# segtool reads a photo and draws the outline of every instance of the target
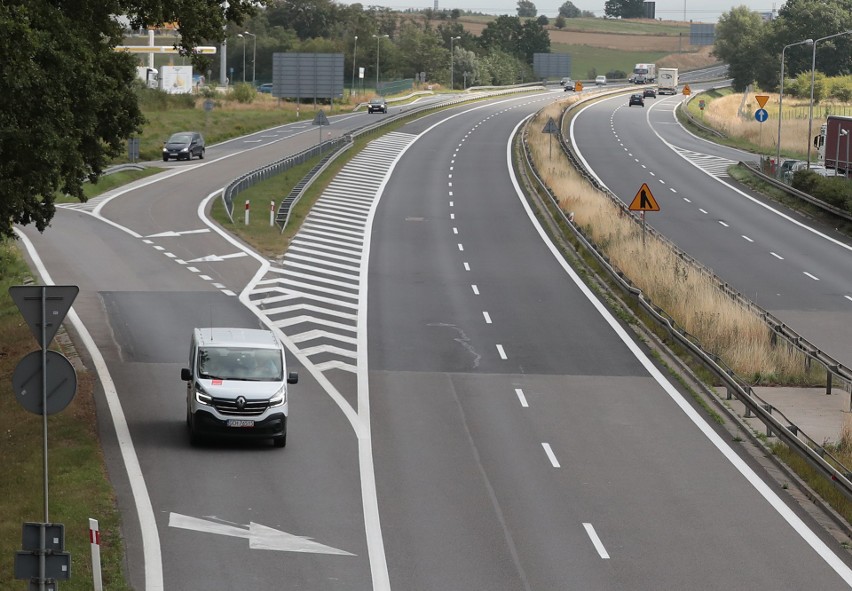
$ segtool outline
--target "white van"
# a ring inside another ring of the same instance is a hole
[[[259,329],[231,328],[196,328],[193,332],[189,355],[189,367],[181,368],[181,379],[186,381],[187,400],[186,419],[192,444],[197,444],[204,436],[232,436],[271,439],[276,447],[286,446],[288,407],[287,385],[298,383],[298,373],[287,373],[283,346],[271,331]]]

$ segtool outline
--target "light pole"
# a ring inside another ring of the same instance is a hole
[[[778,129],[776,158],[775,165],[777,174],[780,173],[781,132],[782,107],[784,87],[784,69],[785,65],[784,56],[787,48],[798,45],[809,45],[814,43],[813,39],[808,38],[808,39],[798,42],[786,45],[782,50],[781,63],[781,74],[779,100]]]
[[[451,36],[450,39],[451,63],[451,74],[450,89],[452,90],[454,87],[454,64],[453,45],[453,41],[462,38],[459,36]]]
[[[377,45],[376,68],[376,93],[379,94],[379,64],[380,46],[380,42],[381,38],[389,38],[389,34],[379,35],[374,34],[373,37],[377,39]]]
[[[243,83],[245,83],[245,72],[246,66],[245,68],[246,60],[246,51],[245,36],[242,34],[237,34],[237,37],[241,38],[243,41],[243,70],[242,74],[243,78]]]
[[[808,143],[807,164],[810,169],[810,162],[812,138],[811,139],[812,129],[814,96],[815,74],[815,65],[817,42],[840,36],[852,34],[852,30],[850,30],[827,36],[816,39],[813,44],[811,81],[810,96],[809,118],[808,133]]]
[[[255,79],[256,71],[256,34],[251,33],[247,31],[243,32],[247,35],[252,36],[253,40],[253,58],[252,63],[253,67],[252,78],[252,85],[256,87],[256,77]]]
[[[357,54],[357,43],[358,37],[357,34],[354,38],[353,60],[352,71],[352,88],[349,96],[354,96],[355,82],[356,56]]]

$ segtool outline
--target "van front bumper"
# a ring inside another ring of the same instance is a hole
[[[276,438],[286,435],[287,416],[283,413],[272,414],[260,420],[253,420],[252,426],[232,426],[229,421],[220,418],[204,410],[198,409],[192,415],[193,426],[197,434],[205,436],[215,435],[231,437],[250,438]],[[242,416],[235,420],[245,420]]]

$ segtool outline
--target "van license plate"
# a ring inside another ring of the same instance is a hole
[[[254,420],[233,420],[227,420],[227,427],[241,427],[243,428],[248,427],[254,427]]]

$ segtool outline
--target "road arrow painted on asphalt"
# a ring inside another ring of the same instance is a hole
[[[207,233],[211,231],[207,228],[203,229],[184,231],[168,231],[160,233],[149,235],[145,238],[168,237],[178,237],[184,235],[203,233]]]
[[[248,256],[246,253],[242,252],[235,253],[226,255],[210,255],[205,257],[193,259],[189,261],[187,261],[191,263],[196,262],[217,262],[222,261],[227,259],[238,258]]]
[[[169,527],[173,527],[248,539],[250,548],[255,549],[351,556],[355,556],[354,554],[315,542],[309,538],[294,535],[259,524],[253,522],[249,524],[248,529],[239,526],[192,517],[174,513],[170,513]]]

